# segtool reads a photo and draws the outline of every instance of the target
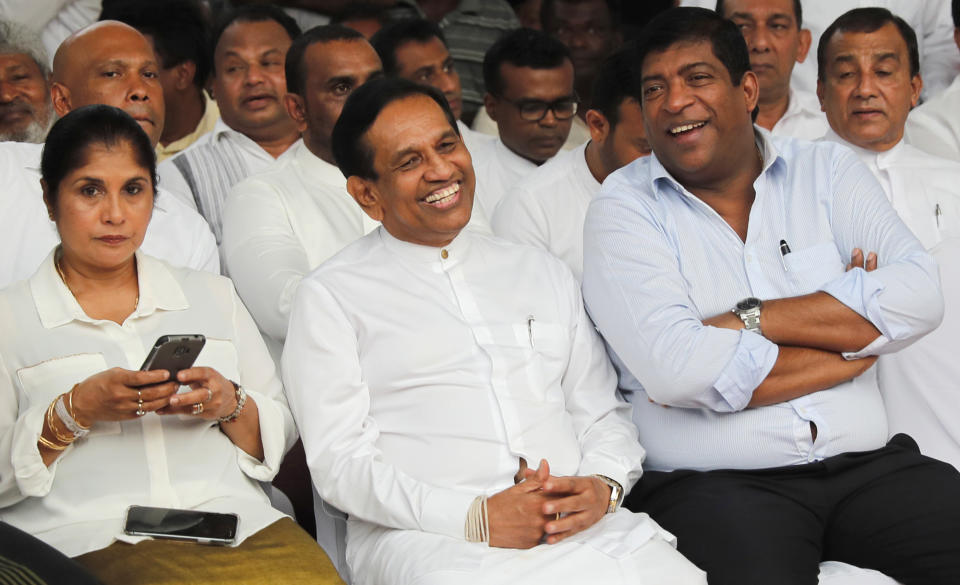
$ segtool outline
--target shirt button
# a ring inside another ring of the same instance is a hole
[[[441,256],[443,259],[447,259],[449,255],[447,249],[442,249],[441,252]]]

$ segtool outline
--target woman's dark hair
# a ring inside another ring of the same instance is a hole
[[[101,145],[111,147],[125,143],[131,146],[137,163],[148,171],[156,196],[156,156],[150,140],[136,120],[119,108],[105,105],[89,105],[75,109],[56,122],[50,130],[43,148],[41,160],[41,176],[47,187],[47,197],[51,206],[55,207],[59,185],[67,174],[86,164],[90,145]]]
[[[422,95],[430,98],[438,104],[454,131],[459,135],[460,132],[455,118],[444,95],[434,88],[420,85],[405,79],[389,77],[372,80],[362,85],[349,96],[332,133],[332,150],[337,165],[345,177],[355,176],[375,180],[379,178],[373,166],[374,154],[365,136],[384,108],[394,102],[411,96]]]

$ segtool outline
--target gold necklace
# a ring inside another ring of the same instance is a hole
[[[72,295],[76,298],[75,294],[70,287],[68,283],[64,272],[62,268],[62,248],[59,248],[55,254],[54,262],[56,271],[64,284],[68,289]],[[134,310],[139,306],[139,285],[137,288],[137,294],[135,299]]]

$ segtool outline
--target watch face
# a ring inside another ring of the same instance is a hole
[[[747,311],[759,307],[761,303],[760,299],[752,297],[739,301],[736,306],[738,311]]]

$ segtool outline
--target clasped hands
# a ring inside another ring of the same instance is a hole
[[[72,403],[75,415],[79,423],[86,426],[98,421],[116,421],[134,419],[144,413],[155,412],[162,415],[179,414],[194,415],[200,418],[212,420],[229,415],[236,409],[237,403],[234,385],[214,369],[207,367],[193,367],[179,372],[175,381],[169,379],[169,372],[165,370],[135,371],[113,368],[91,376],[72,389]],[[192,389],[182,394],[176,394],[182,384]]]
[[[489,543],[492,547],[527,549],[544,542],[554,544],[593,525],[606,514],[610,498],[610,487],[596,477],[566,476],[552,476],[546,460],[542,460],[537,470],[524,469],[521,482],[488,498],[487,502],[490,534]]]

